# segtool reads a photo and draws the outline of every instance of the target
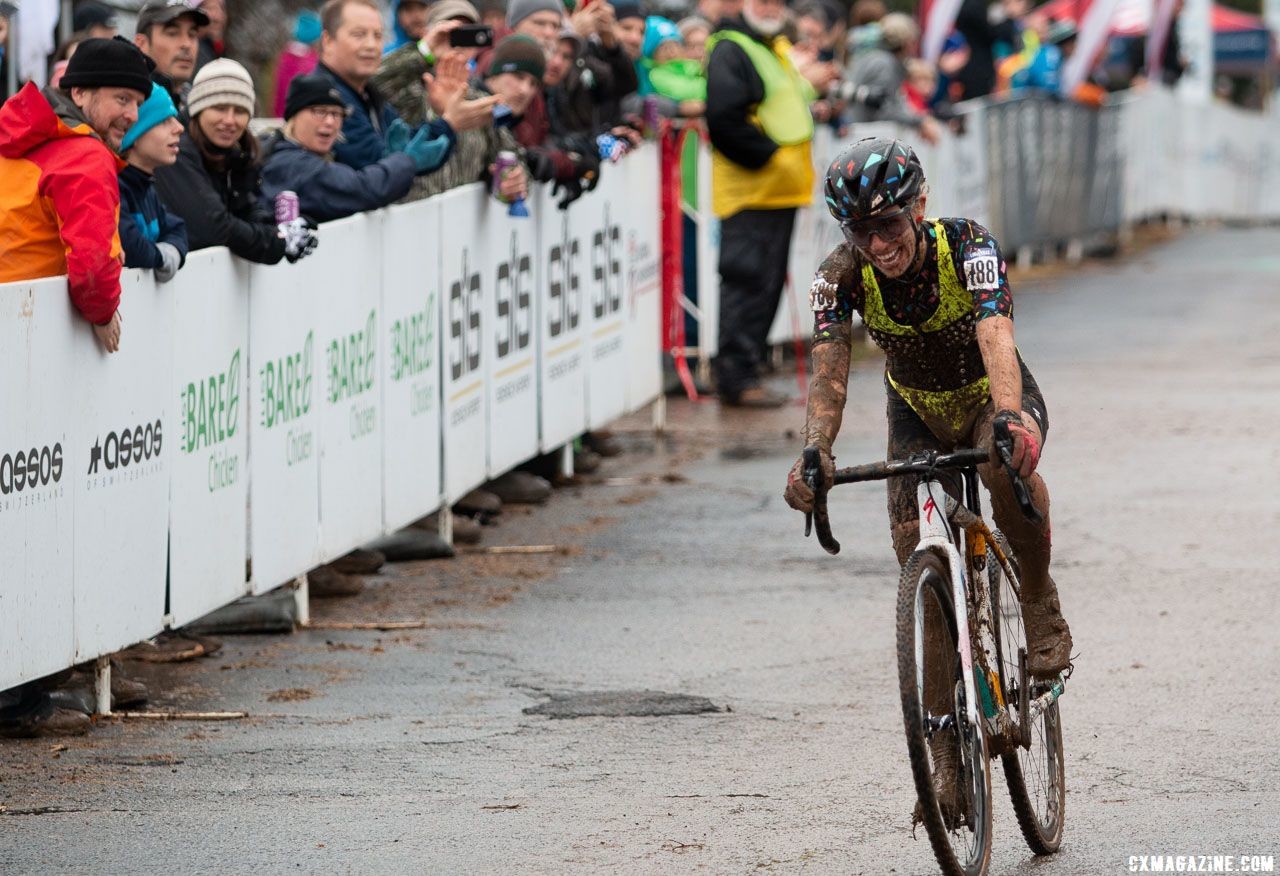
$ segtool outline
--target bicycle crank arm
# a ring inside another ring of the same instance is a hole
[[[1038,696],[1029,703],[1029,721],[1034,722],[1061,696],[1065,688],[1064,683],[1060,677],[1053,684],[1050,690]]]

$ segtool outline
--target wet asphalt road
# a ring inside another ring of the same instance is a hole
[[[881,485],[841,488],[831,507],[844,552],[834,559],[800,536],[800,520],[779,499],[802,411],[732,418],[711,405],[674,405],[669,443],[627,433],[633,452],[605,466],[609,478],[679,471],[687,482],[596,485],[563,491],[535,514],[509,513],[485,543],[568,545],[569,557],[470,558],[393,568],[357,599],[315,606],[319,619],[428,619],[427,629],[393,633],[307,631],[290,637],[230,637],[217,657],[161,670],[144,668],[159,707],[249,710],[251,719],[227,724],[106,722],[84,740],[0,742],[0,865],[2,872],[698,872],[935,873],[924,832],[913,842],[908,820],[913,798],[901,729],[893,645],[894,569]],[[997,798],[992,874],[1128,873],[1130,854],[1280,855],[1280,766],[1273,729],[1280,720],[1280,575],[1280,366],[1279,231],[1193,232],[1122,261],[1048,273],[1019,285],[1017,339],[1048,400],[1052,427],[1042,466],[1054,499],[1055,573],[1080,654],[1063,706],[1069,791],[1065,845],[1057,857],[1037,863],[1025,849],[1005,796]],[[522,713],[555,693],[649,689],[705,697],[726,710],[694,716],[558,720]],[[875,357],[855,370],[838,457],[849,464],[883,457],[883,392]]]

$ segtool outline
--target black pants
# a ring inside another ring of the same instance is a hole
[[[719,265],[721,282],[719,321],[719,353],[716,363],[716,378],[720,395],[731,398],[758,384],[758,370],[765,358],[768,333],[776,313],[787,275],[789,252],[795,217],[795,208],[765,210],[745,210],[722,220]]]

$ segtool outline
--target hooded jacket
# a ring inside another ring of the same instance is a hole
[[[394,0],[391,9],[391,21],[393,25],[391,40],[384,49],[384,56],[408,44],[416,42],[402,27],[399,20],[399,11],[402,0]]]
[[[414,160],[407,154],[395,153],[357,170],[306,149],[277,131],[264,145],[263,194],[271,203],[280,191],[291,190],[298,195],[301,213],[318,222],[328,221],[383,207],[404,197],[409,191],[416,172]]]
[[[400,118],[399,113],[371,81],[359,94],[340,76],[321,62],[315,71],[328,76],[338,90],[350,112],[343,125],[342,138],[334,150],[337,161],[359,170],[386,157],[386,134],[392,123]],[[428,123],[432,138],[446,135],[450,141],[450,150],[456,145],[457,135],[449,124],[442,119],[436,119]]]
[[[621,99],[637,91],[636,67],[620,48],[609,50],[594,42],[577,56],[559,85],[546,90],[546,106],[552,137],[558,138],[576,134],[596,135],[607,132],[623,122]]]
[[[121,203],[120,214],[120,235],[124,251],[125,267],[154,269],[162,266],[163,260],[157,245],[161,243],[171,244],[178,250],[183,264],[188,250],[188,243],[185,224],[179,216],[166,211],[155,189],[153,176],[132,165],[124,168],[119,177]]]
[[[109,322],[118,308],[121,290],[122,249],[118,230],[120,198],[116,175],[125,165],[98,136],[72,102],[55,89],[41,91],[30,82],[0,108],[0,283],[67,275],[72,304],[89,322],[100,325]]]
[[[182,134],[177,162],[173,166],[159,168],[155,176],[156,187],[165,206],[185,221],[191,251],[216,246],[226,246],[237,256],[257,263],[276,264],[285,256],[285,245],[274,220],[274,208],[262,198],[259,168],[236,147],[228,152],[223,171],[207,168],[199,148],[188,133]]]

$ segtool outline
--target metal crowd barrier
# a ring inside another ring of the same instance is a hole
[[[1009,260],[1030,261],[1035,255],[1062,250],[1077,258],[1089,243],[1118,233],[1132,223],[1164,215],[1193,219],[1276,221],[1280,216],[1280,119],[1220,104],[1192,104],[1159,87],[1141,91],[1116,95],[1100,110],[1038,94],[961,103],[962,133],[945,132],[937,145],[923,143],[915,132],[889,123],[858,124],[844,139],[850,141],[867,136],[895,136],[913,143],[929,177],[929,214],[937,216],[967,216],[989,226]],[[841,145],[831,128],[820,126],[813,142],[816,184],[811,206],[799,210],[790,258],[789,281],[769,335],[770,344],[783,344],[809,334],[807,291],[811,276],[827,253],[842,240],[827,212],[820,185],[828,163]],[[705,144],[699,162],[698,197],[693,198],[696,235],[685,235],[684,245],[696,249],[697,296],[687,309],[698,318],[699,342],[685,350],[705,371],[717,348],[719,222],[710,212],[709,148]]]

